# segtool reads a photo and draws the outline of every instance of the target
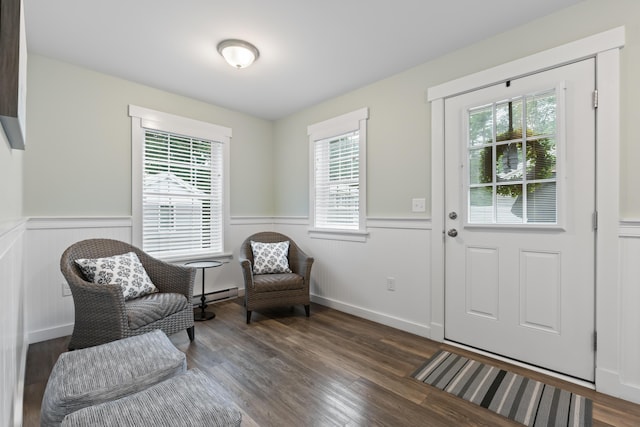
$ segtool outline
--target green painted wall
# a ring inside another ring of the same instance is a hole
[[[24,215],[30,216],[131,216],[131,120],[128,114],[128,105],[132,104],[220,125],[232,128],[233,134],[231,145],[231,215],[273,215],[272,123],[223,108],[82,68],[34,54],[29,56],[27,118],[28,148],[25,154],[24,201]]]
[[[430,87],[607,30],[624,25],[626,29],[626,44],[621,53],[622,102],[621,109],[621,218],[640,218],[640,198],[637,194],[637,187],[640,182],[640,145],[636,141],[635,123],[640,115],[640,107],[634,103],[640,95],[640,0],[588,0],[574,6],[493,37],[370,85],[324,102],[275,122],[274,129],[275,213],[284,216],[308,216],[308,142],[306,131],[308,125],[363,107],[370,107],[370,117],[368,125],[367,193],[368,201],[367,214],[371,217],[411,217],[411,198],[426,197],[429,212],[431,195],[430,120],[431,110],[425,99],[426,90]]]
[[[21,219],[22,215],[23,193],[23,160],[24,152],[19,150],[12,150],[4,132],[0,127],[0,223],[7,221],[12,221]]]

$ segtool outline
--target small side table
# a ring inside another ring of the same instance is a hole
[[[215,317],[215,313],[211,311],[205,311],[206,307],[207,307],[205,295],[205,269],[210,268],[220,267],[223,263],[219,261],[212,260],[210,261],[198,261],[188,262],[183,265],[186,266],[202,270],[202,287],[201,302],[198,308],[194,308],[194,321],[202,321],[209,320]]]

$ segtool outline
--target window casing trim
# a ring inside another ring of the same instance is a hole
[[[367,235],[366,228],[366,158],[367,122],[369,115],[368,107],[360,109],[323,121],[308,126],[307,132],[309,139],[309,213],[310,227],[309,232],[311,237],[333,239],[360,241],[364,241]],[[315,200],[316,196],[315,167],[315,142],[325,139],[345,134],[354,131],[359,131],[359,214],[358,229],[351,230],[316,227]]]
[[[223,202],[222,253],[207,253],[199,251],[187,254],[170,254],[163,260],[175,262],[206,258],[225,257],[229,255],[226,245],[226,237],[229,233],[230,205],[230,175],[229,171],[230,161],[230,152],[229,147],[232,135],[232,129],[223,126],[171,114],[129,104],[129,115],[132,121],[131,134],[132,160],[132,200],[132,245],[142,248],[143,213],[142,196],[144,146],[145,130],[154,130],[217,142],[221,144],[223,152]]]

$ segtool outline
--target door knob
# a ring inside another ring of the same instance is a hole
[[[458,233],[456,229],[451,229],[447,231],[447,234],[451,237],[455,237],[459,234]]]

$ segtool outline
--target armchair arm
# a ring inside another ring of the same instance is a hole
[[[93,342],[99,335],[104,342],[115,340],[123,336],[123,332],[128,329],[128,322],[122,290],[119,285],[99,285],[83,281],[79,280],[67,280],[74,300],[75,314],[74,339],[78,342],[84,342],[85,338],[83,335],[87,334],[86,341]]]
[[[308,284],[310,277],[310,272],[315,258],[309,256],[301,249],[297,247],[295,252],[291,256],[296,258],[290,260],[290,265],[293,272],[302,276],[305,278],[305,282]]]
[[[239,260],[241,268],[243,275],[245,286],[245,293],[246,293],[253,289],[253,275],[252,268],[250,260],[240,255]]]
[[[151,280],[161,293],[178,293],[184,295],[190,301],[193,295],[193,290],[196,274],[196,269],[168,263],[152,257],[146,254],[138,254],[139,257],[145,269]]]

